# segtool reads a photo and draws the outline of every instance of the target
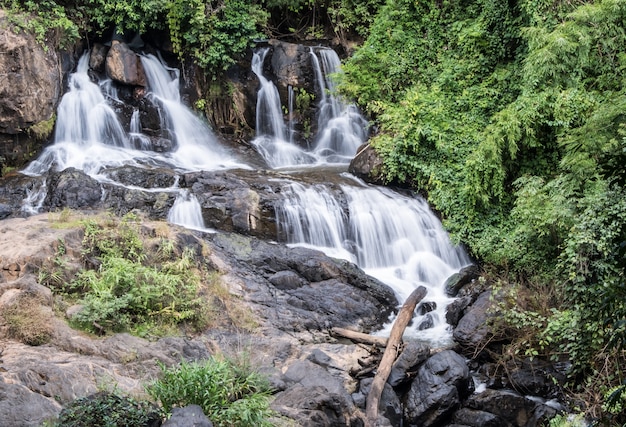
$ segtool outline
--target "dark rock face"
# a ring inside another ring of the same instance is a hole
[[[351,420],[355,411],[355,406],[350,396],[339,381],[335,378],[324,368],[307,360],[303,360],[293,363],[282,377],[286,386],[286,390],[277,394],[275,399],[272,403],[272,408],[281,414],[295,420],[300,426],[315,427],[336,427],[353,425]]]
[[[473,390],[473,385],[465,359],[451,350],[447,350],[434,355],[421,365],[408,393],[405,397],[405,418],[410,425],[429,427],[439,425],[451,416],[454,411],[460,407],[461,400]]]
[[[545,405],[532,400],[517,393],[509,390],[493,390],[489,389],[482,393],[471,397],[468,401],[467,406],[473,409],[490,413],[495,415],[502,421],[499,425],[503,426],[520,427],[533,427],[543,425],[542,423],[548,420],[556,415],[556,410]]]
[[[63,208],[66,207],[74,209],[91,208],[99,205],[103,194],[101,184],[83,172],[73,168],[69,168],[59,173],[54,173],[50,175],[49,180],[48,194],[46,198],[45,205],[51,209]]]
[[[394,387],[406,382],[413,376],[418,366],[428,358],[430,354],[430,349],[426,344],[418,342],[409,342],[393,364],[387,383]]]
[[[349,327],[367,331],[382,325],[397,306],[397,301],[393,290],[386,285],[366,275],[351,263],[334,260],[317,251],[304,248],[292,248],[234,234],[222,233],[209,237],[220,253],[226,254],[241,271],[237,274],[244,278],[246,299],[266,308],[258,314],[280,329],[294,331],[325,329],[332,326]],[[251,277],[253,272],[258,278]]]
[[[349,168],[349,172],[360,178],[372,183],[382,183],[380,174],[382,170],[383,163],[382,159],[370,144],[367,143],[359,147],[355,156],[350,163]]]
[[[36,42],[34,36],[25,31],[13,32],[14,25],[9,22],[4,11],[0,11],[0,74],[0,149],[0,158],[6,166],[22,166],[35,153],[41,148],[42,143],[52,130],[53,122],[53,114],[61,95],[63,73],[58,54],[54,49],[45,50],[41,44]]]
[[[461,288],[479,277],[479,268],[475,265],[471,265],[466,267],[465,267],[458,272],[454,274],[445,281],[444,287],[445,291],[448,296],[456,296]]]
[[[490,298],[491,296],[491,291],[484,291],[478,298],[463,317],[459,321],[457,327],[454,329],[453,336],[455,340],[461,347],[465,351],[469,354],[473,354],[475,349],[489,337],[491,333],[487,323],[488,315],[487,311],[491,304]]]

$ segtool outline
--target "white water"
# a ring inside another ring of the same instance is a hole
[[[334,74],[340,72],[340,59],[333,49],[319,49],[320,61],[311,47],[310,55],[318,83],[321,99],[319,104],[318,125],[319,132],[315,145],[314,151],[317,157],[324,159],[330,163],[349,163],[356,153],[357,149],[365,140],[367,136],[367,122],[361,115],[354,104],[347,103],[335,96],[335,85],[332,78]]]
[[[139,113],[133,114],[130,129],[126,131],[108,102],[108,98],[116,98],[117,94],[109,79],[97,84],[91,81],[88,74],[89,51],[80,58],[76,72],[69,77],[69,89],[59,104],[53,144],[46,148],[38,159],[32,162],[22,173],[38,176],[52,170],[63,170],[72,166],[99,180],[102,170],[127,165],[143,167],[166,166],[182,171],[210,170],[247,167],[233,158],[220,147],[207,125],[188,108],[180,102],[178,73],[162,64],[156,57],[149,55],[141,57],[148,80],[148,96],[161,107],[162,126],[174,140],[175,149],[168,153],[158,153],[150,150],[150,138],[142,134]]]
[[[294,99],[293,88],[289,87],[289,98],[287,102],[288,117],[286,126],[279,93],[274,84],[263,75],[263,63],[270,48],[263,48],[253,54],[252,70],[259,79],[260,88],[257,95],[256,128],[256,137],[252,142],[271,168],[278,168],[307,165],[323,165],[331,163],[348,163],[355,154],[357,149],[367,138],[367,122],[360,114],[354,104],[345,103],[335,95],[335,88],[330,75],[340,71],[340,60],[332,49],[318,48],[321,64],[314,49],[310,50],[311,63],[317,79],[318,115],[318,127],[320,131],[311,148],[302,143],[295,142],[293,124],[293,105]]]
[[[200,203],[194,195],[185,190],[181,190],[168,214],[168,222],[182,226],[191,229],[206,232],[215,232],[214,230],[206,228],[202,214]]]
[[[69,77],[69,88],[59,104],[53,144],[46,148],[41,155],[21,172],[33,176],[41,176],[52,170],[60,171],[71,167],[81,170],[97,180],[121,186],[103,174],[106,169],[129,165],[143,168],[168,167],[182,172],[234,168],[250,168],[235,159],[220,146],[207,124],[181,103],[178,70],[165,66],[156,56],[144,54],[141,58],[148,82],[147,97],[158,107],[163,133],[172,138],[173,150],[167,153],[153,152],[151,138],[142,132],[141,116],[138,110],[134,110],[131,117],[128,132],[124,128],[108,100],[120,102],[116,89],[109,78],[96,83],[92,82],[89,76],[89,51],[80,58],[76,71]],[[194,217],[196,208],[188,196],[183,204],[178,198],[174,206],[173,221],[179,224],[207,231]],[[39,212],[46,193],[45,179],[41,189],[29,191],[23,203],[23,211],[29,213]],[[159,191],[179,191],[173,188]],[[190,213],[181,213],[188,208]]]
[[[449,340],[450,334],[445,319],[445,308],[453,300],[445,295],[443,286],[447,278],[464,266],[470,264],[470,260],[461,248],[453,246],[438,220],[421,197],[408,197],[387,189],[364,186],[342,185],[340,195],[334,196],[330,188],[322,185],[306,186],[294,182],[281,191],[285,196],[285,202],[277,208],[277,223],[290,244],[315,248],[321,250],[330,256],[349,260],[357,264],[367,273],[392,287],[401,301],[405,300],[416,287],[423,285],[429,290],[423,301],[436,303],[436,310],[423,316],[416,316],[412,327],[406,334],[442,344]],[[435,326],[418,332],[418,328],[425,316],[431,316]]]

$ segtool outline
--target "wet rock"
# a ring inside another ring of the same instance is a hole
[[[438,425],[460,407],[461,400],[471,393],[473,385],[465,359],[454,351],[446,350],[432,356],[419,367],[417,375],[405,397],[405,407],[404,412],[405,420],[412,424],[426,427]]]
[[[55,173],[51,173],[48,182],[48,192],[44,204],[49,210],[66,207],[73,209],[94,208],[99,206],[102,196],[102,187],[97,181],[81,171],[74,168],[68,168],[61,172]]]
[[[146,76],[140,58],[125,43],[113,40],[106,58],[106,74],[113,80],[123,84],[135,86],[146,86]]]
[[[483,292],[460,320],[453,333],[454,340],[460,345],[461,349],[469,355],[473,355],[476,349],[489,338],[492,334],[487,323],[488,317],[487,311],[491,305],[491,290]]]
[[[370,144],[367,143],[359,147],[356,154],[350,163],[348,171],[358,177],[368,182],[372,183],[381,184],[381,174],[383,163],[382,159]]]
[[[462,408],[454,413],[452,419],[456,424],[472,427],[500,427],[505,425],[504,421],[498,416],[488,412],[470,409],[468,408]]]
[[[151,189],[162,188],[169,188],[174,186],[177,180],[176,173],[169,169],[145,169],[132,166],[123,166],[115,169],[107,169],[104,173],[107,177],[115,181],[124,185]]]
[[[418,306],[416,310],[416,311],[419,315],[423,315],[427,313],[429,313],[435,310],[436,310],[437,306],[436,302],[432,301],[428,301],[424,302],[421,302]]]
[[[478,267],[474,265],[470,265],[461,269],[459,272],[454,274],[447,279],[444,285],[444,289],[446,294],[453,297],[457,295],[460,289],[478,278],[480,271]]]
[[[161,425],[163,427],[213,427],[212,422],[208,419],[199,405],[190,405],[180,408],[173,408],[171,417]]]
[[[295,44],[284,42],[277,40],[271,40],[269,43],[273,48],[271,59],[271,67],[272,73],[276,76],[279,87],[286,90],[288,86],[297,87],[305,87],[309,88],[309,92],[313,93],[314,78],[311,63],[311,59],[309,47],[299,44]]]
[[[407,343],[401,353],[393,364],[387,381],[391,386],[396,387],[408,381],[414,377],[419,365],[427,359],[430,355],[430,347],[424,343],[411,341]]]
[[[89,68],[99,73],[103,73],[105,70],[105,63],[107,56],[108,51],[108,47],[100,43],[94,43],[91,49],[89,60]]]
[[[472,298],[468,296],[460,298],[456,299],[446,307],[446,322],[453,327],[457,326],[459,321],[463,316],[465,311],[472,301]]]
[[[417,327],[418,330],[423,330],[432,328],[434,325],[434,321],[433,317],[430,313],[425,316],[424,317]]]
[[[557,414],[555,410],[539,402],[532,400],[513,391],[507,390],[494,390],[488,389],[482,393],[470,397],[466,404],[468,408],[490,413],[495,415],[502,420],[501,426],[512,427],[534,427],[542,425]]]
[[[385,418],[389,425],[394,426],[398,426],[402,425],[403,413],[402,405],[398,396],[389,383],[385,383],[379,402],[379,415]],[[373,378],[366,378],[360,382],[359,388],[359,392],[363,397],[363,402],[365,403],[367,396],[371,389]],[[365,410],[365,404],[362,405],[361,409]],[[357,400],[361,400],[358,396]]]

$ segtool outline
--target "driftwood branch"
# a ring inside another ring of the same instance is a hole
[[[377,424],[379,403],[384,386],[389,376],[392,365],[396,358],[398,353],[404,331],[409,322],[412,318],[416,306],[425,296],[427,292],[426,287],[420,286],[413,291],[402,306],[392,327],[386,348],[371,386],[366,402],[366,427],[375,427]]]
[[[375,336],[338,327],[333,327],[330,331],[332,335],[338,336],[346,338],[358,343],[363,343],[372,345],[376,345],[382,347],[386,347],[388,340],[387,338]]]

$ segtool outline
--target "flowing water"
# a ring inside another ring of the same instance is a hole
[[[161,153],[150,149],[152,144],[149,137],[141,132],[141,126],[138,112],[134,112],[131,118],[130,129],[126,132],[112,106],[112,101],[120,102],[108,78],[96,84],[89,78],[89,51],[80,58],[76,71],[69,77],[69,89],[62,99],[57,110],[57,119],[53,144],[46,148],[40,157],[29,165],[23,172],[28,175],[42,175],[51,170],[63,170],[72,166],[99,180],[102,170],[127,165],[144,167],[165,166],[181,171],[210,170],[247,167],[220,147],[208,126],[180,101],[178,72],[167,67],[153,55],[146,55],[141,57],[148,81],[148,98],[159,106],[163,134],[171,137],[174,148],[171,152]]]
[[[423,199],[383,188],[367,185],[345,172],[347,164],[367,137],[367,124],[355,106],[335,96],[332,75],[340,71],[339,59],[334,51],[324,48],[310,48],[310,60],[316,77],[317,121],[318,132],[310,146],[298,141],[294,131],[294,91],[291,87],[284,108],[275,84],[263,75],[263,64],[270,49],[261,49],[253,54],[252,70],[259,80],[256,116],[256,136],[252,142],[271,168],[296,172],[304,169],[309,177],[317,177],[317,184],[289,181],[281,191],[283,199],[275,205],[277,225],[283,240],[289,244],[316,248],[334,257],[350,260],[370,274],[391,286],[402,302],[419,284],[427,287],[430,312],[419,314],[408,333],[432,341],[446,341],[450,335],[445,322],[445,307],[451,301],[443,292],[443,284],[448,277],[470,262],[463,250],[451,244],[446,233]],[[172,149],[164,153],[153,149],[154,138],[143,133],[140,110],[133,109],[127,131],[122,125],[112,105],[121,102],[114,84],[108,78],[94,83],[88,73],[89,54],[85,53],[69,80],[69,88],[59,104],[53,143],[22,172],[28,175],[41,177],[41,185],[32,187],[24,201],[23,212],[34,213],[39,210],[46,194],[46,172],[74,167],[101,181],[112,182],[102,173],[108,169],[128,165],[144,168],[167,167],[179,172],[249,167],[236,159],[220,146],[207,124],[181,102],[178,70],[168,67],[154,55],[141,55],[148,82],[147,97],[158,109],[163,138],[169,138]],[[201,207],[195,195],[175,184],[171,188],[142,190],[176,192],[177,197],[168,215],[168,221],[196,230],[215,232],[205,227]]]
[[[293,125],[293,107],[294,99],[293,88],[289,87],[289,98],[286,107],[288,113],[286,124],[278,90],[272,81],[264,76],[263,67],[269,48],[264,48],[253,53],[252,70],[259,80],[260,88],[257,95],[256,116],[256,138],[252,141],[271,168],[279,168],[309,165],[324,165],[329,163],[348,164],[355,154],[358,148],[367,139],[367,123],[354,104],[345,102],[335,94],[335,88],[332,78],[333,74],[340,72],[340,61],[335,51],[327,48],[310,48],[311,65],[316,75],[318,103],[317,127],[319,131],[312,144],[295,141]]]
[[[447,278],[471,262],[461,247],[453,246],[438,220],[421,197],[411,197],[383,188],[368,186],[353,177],[344,180],[337,191],[322,183],[310,185],[294,182],[287,185],[281,192],[285,199],[276,206],[277,222],[281,235],[289,244],[316,248],[334,257],[350,260],[394,289],[400,301],[404,301],[417,286],[424,285],[429,291],[408,333],[430,341],[444,343],[451,337],[445,319],[445,310],[451,299],[445,295],[443,286]],[[263,75],[263,64],[269,49],[261,49],[254,54],[252,67],[260,82],[257,103],[257,136],[254,143],[272,168],[324,167],[330,164],[347,164],[367,137],[367,123],[355,106],[336,96],[333,75],[340,71],[340,60],[333,50],[325,48],[310,48],[310,62],[316,77],[317,117],[318,133],[311,148],[300,145],[293,138],[292,126],[293,97],[290,89],[286,109],[289,114],[285,125],[279,93],[274,84]]]

